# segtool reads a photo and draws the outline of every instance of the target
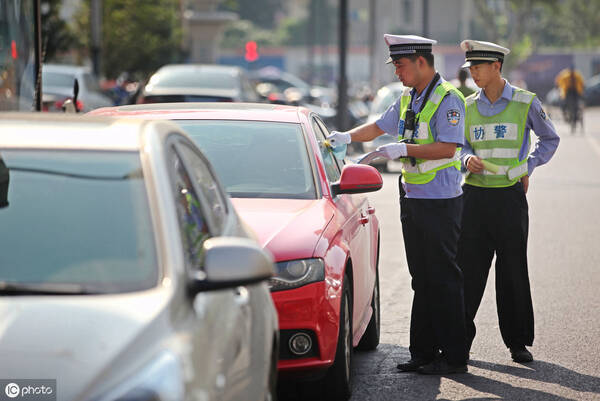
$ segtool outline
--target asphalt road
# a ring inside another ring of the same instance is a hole
[[[490,274],[485,295],[476,320],[478,332],[471,351],[469,373],[442,377],[425,376],[414,373],[397,373],[396,364],[409,357],[409,320],[412,296],[399,219],[397,173],[384,174],[384,188],[372,196],[382,226],[381,260],[380,264],[382,324],[381,345],[374,352],[356,352],[354,362],[354,392],[352,400],[587,400],[600,400],[600,108],[585,111],[585,133],[571,134],[556,112],[550,112],[561,137],[559,149],[550,163],[537,169],[531,178],[528,196],[530,214],[529,253],[529,270],[534,305],[536,338],[532,349],[535,361],[528,364],[513,363],[500,335],[495,306],[494,275]]]

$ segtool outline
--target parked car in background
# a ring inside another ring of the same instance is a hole
[[[98,79],[94,76],[88,67],[70,65],[48,64],[42,65],[42,93],[43,111],[61,112],[64,101],[73,97],[74,93],[74,83],[77,79],[79,88],[78,99],[78,109],[84,113],[97,108],[112,106],[113,102],[109,97],[103,94],[98,83]]]
[[[587,106],[596,106],[600,105],[600,74],[592,77],[587,81],[585,85],[584,96],[585,102]]]
[[[378,345],[380,320],[378,271],[379,249],[379,223],[373,206],[364,193],[378,190],[382,185],[381,175],[371,166],[354,164],[344,165],[324,143],[329,132],[318,116],[305,108],[278,105],[181,103],[114,107],[94,111],[96,115],[169,119],[178,123],[209,158],[242,218],[257,232],[260,242],[274,257],[277,264],[277,274],[269,283],[278,313],[281,337],[279,371],[287,377],[323,378],[322,388],[329,394],[327,399],[346,400],[351,394],[351,367],[353,348],[375,349]]]
[[[259,97],[255,89],[248,79],[245,71],[240,67],[220,65],[186,64],[174,64],[163,66],[152,75],[137,99],[137,103],[191,102],[258,102]]]
[[[3,317],[0,333],[0,378],[56,378],[56,400],[268,400],[274,397],[277,373],[278,337],[277,317],[266,281],[275,272],[271,256],[262,250],[239,217],[212,171],[212,167],[191,140],[174,123],[9,113],[0,120],[0,177],[9,175],[6,202],[0,202],[0,311]]]
[[[401,82],[395,82],[379,88],[372,102],[370,112],[367,118],[367,123],[373,123],[378,120],[383,113],[399,98],[400,98],[405,87]],[[397,141],[398,140],[397,135],[392,135],[385,133],[371,141],[362,143],[362,153],[368,153],[373,151],[378,147],[385,144]],[[379,158],[373,161],[371,165],[375,166],[383,171],[388,171],[388,160]]]
[[[287,99],[295,99],[297,105],[305,103],[313,104],[322,107],[328,107],[335,103],[337,97],[335,90],[321,86],[312,86],[297,76],[288,72],[283,71],[276,67],[269,66],[250,72],[249,74],[251,81],[256,85],[267,83],[272,85],[271,91],[275,90],[280,94],[287,94]]]

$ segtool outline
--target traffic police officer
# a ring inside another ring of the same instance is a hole
[[[411,317],[410,338],[411,360],[397,366],[402,371],[416,371],[426,374],[439,374],[467,372],[467,356],[462,273],[456,262],[456,255],[461,223],[462,199],[460,164],[460,149],[464,141],[464,123],[465,109],[463,96],[435,70],[432,46],[437,41],[415,36],[402,36],[385,34],[384,39],[389,47],[390,57],[387,62],[395,65],[395,73],[407,88],[402,95],[376,122],[363,125],[346,132],[334,132],[327,138],[333,145],[355,141],[369,141],[386,132],[404,141],[380,146],[377,150],[390,160],[401,158],[403,165],[400,189],[401,219],[408,265],[414,293]]]
[[[528,204],[526,198],[530,176],[536,167],[548,162],[558,147],[559,137],[535,94],[511,85],[501,76],[503,60],[510,50],[492,43],[465,39],[460,46],[466,53],[466,62],[462,67],[468,67],[475,82],[481,89],[466,99],[465,145],[462,155],[463,163],[468,170],[463,188],[464,194],[464,206],[461,238],[459,242],[458,263],[464,273],[467,338],[469,350],[475,335],[474,319],[482,298],[492,260],[495,253],[496,298],[500,329],[504,343],[510,350],[513,361],[521,362],[533,361],[533,356],[525,347],[531,346],[534,338],[534,323],[527,264]],[[538,138],[533,152],[529,154],[531,129]]]

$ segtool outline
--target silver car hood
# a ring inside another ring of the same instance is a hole
[[[0,377],[8,379],[57,379],[57,400],[72,400],[81,395],[93,382],[96,377],[108,367],[165,308],[169,299],[164,289],[157,288],[149,291],[118,295],[72,296],[5,296],[0,298],[0,367]]]

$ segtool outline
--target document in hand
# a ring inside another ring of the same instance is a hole
[[[360,158],[357,161],[358,164],[369,164],[373,161],[378,158],[382,158],[384,157],[382,153],[382,152],[376,150],[376,151],[371,152],[364,155]]]

